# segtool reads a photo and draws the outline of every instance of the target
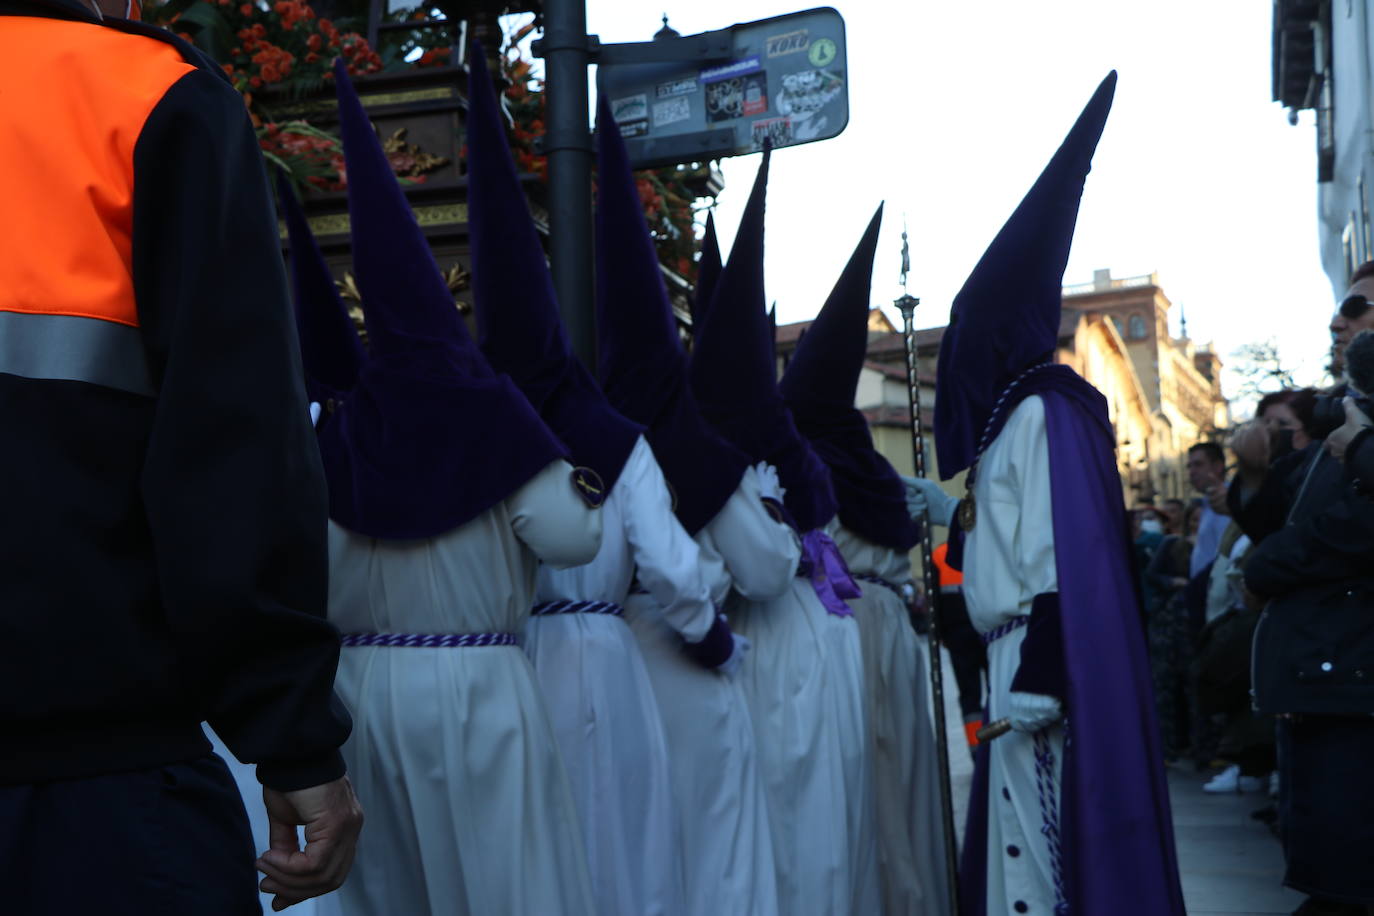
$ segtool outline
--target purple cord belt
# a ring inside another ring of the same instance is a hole
[[[891,591],[905,602],[905,598],[900,587],[891,581],[879,576],[868,574],[853,574],[854,579],[879,585]]]
[[[624,612],[623,607],[615,602],[601,601],[588,601],[561,600],[538,603],[531,610],[531,616],[548,616],[575,613],[584,613],[623,616]]]
[[[982,641],[987,645],[1029,624],[1029,615],[1021,615],[981,635]]]
[[[517,635],[513,633],[422,634],[396,633],[350,633],[342,635],[342,644],[347,647],[371,646],[421,648],[508,646],[518,645]]]

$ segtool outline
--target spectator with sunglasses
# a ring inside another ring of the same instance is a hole
[[[1330,370],[1338,383],[1345,383],[1345,350],[1355,335],[1365,329],[1374,329],[1374,282],[1374,260],[1361,265],[1352,275],[1347,294],[1332,317],[1329,327],[1332,338],[1332,345]]]
[[[1264,607],[1254,637],[1252,682],[1256,711],[1279,716],[1280,822],[1287,868],[1285,883],[1312,896],[1297,913],[1365,913],[1374,902],[1374,874],[1367,866],[1374,857],[1374,782],[1368,779],[1367,766],[1374,753],[1374,636],[1368,623],[1374,591],[1374,514],[1335,450],[1351,461],[1350,449],[1320,440],[1284,453],[1289,444],[1259,422],[1240,428],[1231,440],[1240,470],[1227,495],[1233,517],[1256,545],[1245,566],[1244,582],[1252,598]],[[1331,322],[1333,369],[1339,384],[1333,395],[1361,393],[1347,376],[1366,361],[1360,351],[1371,338],[1358,332],[1374,327],[1374,261],[1361,266]],[[1360,430],[1342,428],[1328,438],[1353,443]],[[1363,426],[1366,420],[1351,416],[1347,405],[1348,426]]]

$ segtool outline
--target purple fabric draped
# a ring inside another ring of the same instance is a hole
[[[1060,796],[1065,888],[1070,913],[1133,916],[1166,916],[1185,913],[1178,875],[1172,824],[1144,641],[1129,562],[1121,489],[1104,397],[1069,369],[1043,375],[1031,393],[1041,394],[1045,406],[1056,557],[1067,686],[1066,709],[1071,733],[1065,749]],[[963,913],[979,916],[986,913],[987,749],[978,755],[962,868]]]
[[[830,614],[843,617],[852,616],[852,610],[844,599],[860,598],[862,591],[853,578],[836,543],[821,530],[812,530],[802,536],[803,563],[817,596]]]

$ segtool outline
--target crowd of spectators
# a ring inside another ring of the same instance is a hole
[[[1334,385],[1326,389],[1279,390],[1261,399],[1254,419],[1237,427],[1225,444],[1202,441],[1189,450],[1187,468],[1195,498],[1136,508],[1131,517],[1162,743],[1166,758],[1216,770],[1203,787],[1208,792],[1270,792],[1278,802],[1255,813],[1272,823],[1284,847],[1286,884],[1309,895],[1297,915],[1374,913],[1374,782],[1367,774],[1374,757],[1374,448],[1369,446],[1374,408],[1374,261],[1360,267],[1330,323]]]

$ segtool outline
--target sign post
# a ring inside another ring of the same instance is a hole
[[[585,0],[544,0],[544,36],[534,44],[534,53],[545,58],[548,101],[545,147],[549,162],[550,265],[562,315],[574,351],[593,372],[596,368],[593,280],[591,172],[593,152],[589,130],[588,64],[598,63],[598,90],[609,98],[634,169],[697,162],[761,151],[766,139],[775,149],[835,137],[849,122],[844,21],[834,8],[818,8],[686,37],[669,33],[649,42],[601,45],[596,37],[586,35]]]
[[[598,91],[609,96],[634,168],[694,162],[761,151],[765,138],[774,149],[832,138],[843,131],[848,121],[848,79],[843,18],[833,8],[817,8],[692,36],[660,38],[652,42],[602,46],[598,53]]]

